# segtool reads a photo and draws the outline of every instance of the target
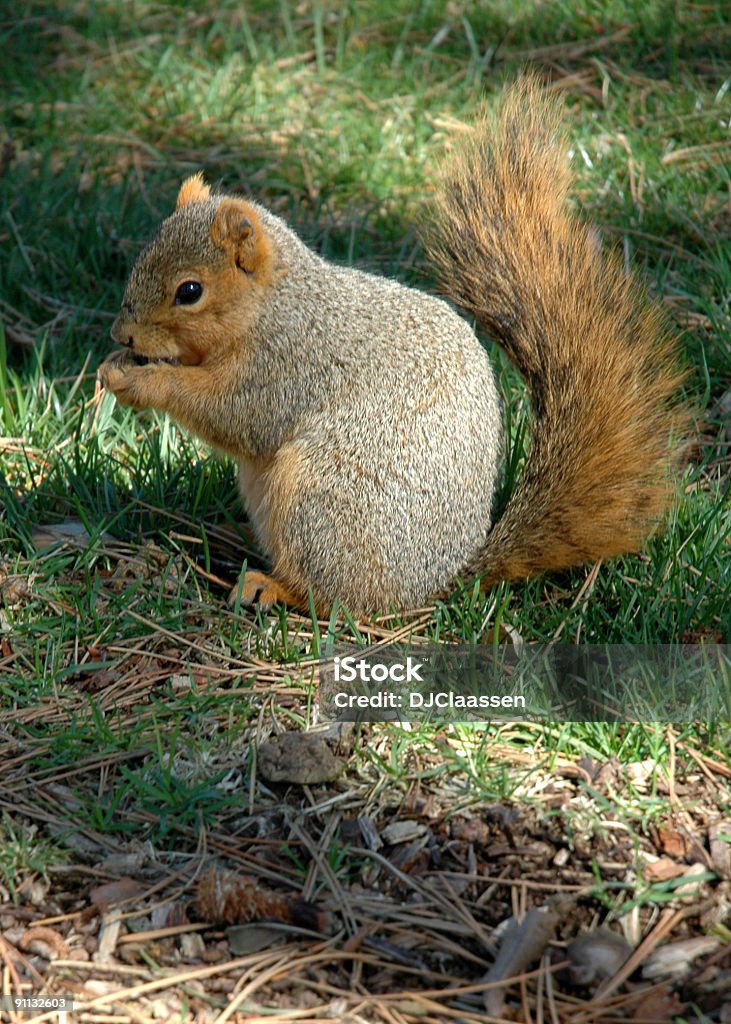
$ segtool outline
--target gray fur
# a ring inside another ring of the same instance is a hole
[[[156,388],[153,404],[244,464],[253,459],[271,465],[263,495],[242,494],[253,525],[279,579],[307,580],[319,608],[341,598],[354,610],[418,606],[447,588],[484,545],[492,522],[492,507],[502,448],[500,405],[489,358],[468,324],[444,301],[388,279],[326,262],[306,247],[280,218],[252,203],[272,247],[273,286],[252,287],[246,308],[247,330],[230,337],[207,371],[226,384],[204,400],[186,367],[166,367],[170,398]],[[122,314],[141,324],[167,355],[171,352],[170,330],[155,327],[156,310],[169,308],[177,278],[197,266],[226,267],[226,253],[213,245],[209,231],[222,195],[184,205],[163,223],[130,274]],[[288,457],[300,468],[296,498],[277,499],[277,466]],[[286,540],[273,544],[266,525],[273,511],[286,523]],[[134,329],[127,344],[145,354]]]
[[[253,454],[265,455],[291,438],[312,472],[292,515],[290,558],[297,561],[317,597],[327,601],[340,598],[356,609],[382,605],[384,593],[396,607],[416,607],[447,587],[484,544],[492,522],[492,507],[502,448],[500,405],[489,358],[469,326],[442,300],[358,270],[336,267],[307,250],[277,217],[258,209],[287,271],[277,287],[276,301],[261,316],[253,380],[261,380],[266,366],[270,368],[266,402],[253,393],[245,396]]]

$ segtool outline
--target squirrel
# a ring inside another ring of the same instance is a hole
[[[124,405],[161,410],[237,462],[242,497],[257,540],[273,566],[270,573],[247,570],[237,589],[241,603],[268,607],[279,601],[326,615],[337,600],[355,613],[414,608],[448,595],[458,582],[480,577],[483,588],[639,549],[672,501],[672,477],[681,457],[685,415],[677,394],[683,377],[674,342],[658,310],[615,253],[603,252],[596,233],[566,208],[571,178],[559,104],[530,76],[508,88],[495,119],[480,113],[473,131],[448,161],[427,226],[426,249],[440,276],[444,294],[501,345],[527,382],[533,409],[532,440],[525,467],[500,517],[495,520],[495,497],[503,460],[502,411],[490,358],[470,325],[449,302],[389,279],[326,261],[307,247],[283,220],[255,202],[211,190],[199,172],[182,183],[174,212],[161,225],[132,268],[111,337],[123,347],[100,366],[101,383]]]

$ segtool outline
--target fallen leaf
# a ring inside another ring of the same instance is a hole
[[[427,831],[427,826],[421,823],[411,820],[403,820],[401,819],[390,823],[381,830],[381,837],[386,844],[393,845],[409,842],[419,838],[425,835]]]
[[[645,879],[650,882],[657,881],[663,881],[683,875],[685,871],[685,866],[678,863],[668,857],[660,857],[655,861],[646,865],[643,872]]]
[[[117,904],[141,896],[143,889],[135,880],[127,875],[117,880],[94,888],[89,895],[92,904],[98,908],[103,914]]]
[[[666,986],[656,989],[654,988],[643,996],[635,1005],[630,1019],[643,1022],[652,1021],[672,1021],[683,1011],[683,1005],[676,993],[672,992]]]
[[[654,950],[647,958],[642,967],[642,976],[648,980],[656,980],[662,978],[677,979],[688,973],[692,966],[692,962],[699,957],[713,953],[722,944],[719,936],[699,936],[663,945]]]

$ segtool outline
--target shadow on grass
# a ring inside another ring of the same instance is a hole
[[[622,85],[616,103],[635,101],[631,90],[641,65],[643,88],[694,78],[720,84],[731,31],[713,5],[690,9],[667,1],[607,4],[600,17],[579,4],[570,18],[563,3],[524,4],[508,14],[503,4],[465,3],[446,17],[442,5],[376,2],[357,10],[341,4],[322,22],[319,43],[314,11],[277,7],[256,0],[242,17],[240,3],[221,3],[214,16],[206,4],[52,6],[31,2],[22,18],[0,25],[1,41],[20,58],[5,67],[5,113],[0,200],[6,213],[0,235],[0,314],[12,340],[18,326],[37,339],[48,334],[42,373],[54,378],[74,378],[88,357],[91,373],[112,346],[107,334],[135,255],[158,221],[172,209],[179,181],[194,169],[204,168],[210,180],[256,197],[286,218],[321,254],[338,261],[352,262],[425,287],[436,285],[422,256],[413,214],[428,196],[429,176],[399,178],[411,154],[392,154],[376,189],[359,168],[385,159],[372,140],[392,108],[389,99],[403,89],[417,98],[424,121],[443,105],[460,108],[531,63],[575,93],[593,96],[594,111],[605,73]],[[60,460],[40,490],[29,492],[20,514],[68,510],[71,495],[83,494],[93,508],[112,514],[141,498],[157,508],[180,507],[193,494],[204,494],[211,504],[190,509],[194,516],[233,494],[231,470],[210,469],[217,487],[200,486],[198,459],[161,477],[167,460],[154,448],[154,429],[146,441],[159,473],[137,467],[137,483],[131,489],[111,467],[90,456],[85,463]],[[703,279],[712,236],[685,201],[685,191],[645,194],[639,225],[629,187],[596,188],[594,181],[586,189],[591,217],[611,235],[627,237],[653,276]],[[234,60],[249,91],[271,89],[244,131],[246,100],[230,85],[234,117],[209,117],[203,109],[181,110],[162,70],[175,58],[192,79],[203,68],[215,86],[216,69]],[[292,100],[301,70],[312,120],[334,91],[347,103],[352,150],[341,160],[335,123],[267,131],[258,125],[269,103],[274,124],[279,83],[291,78],[283,98]],[[30,388],[38,374],[35,357],[11,345],[9,363]],[[362,54],[374,51],[383,59],[383,81],[366,77]],[[356,132],[352,96],[345,92],[350,74],[352,94],[362,89],[362,109]],[[130,521],[144,531],[148,525],[142,513]],[[135,56],[144,50],[144,77]],[[639,135],[652,128],[651,115]]]

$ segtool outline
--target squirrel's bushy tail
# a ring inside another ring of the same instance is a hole
[[[674,397],[682,379],[673,344],[660,315],[615,254],[602,252],[596,234],[566,210],[566,195],[570,177],[558,106],[531,77],[510,88],[495,123],[483,118],[468,143],[457,153],[442,183],[429,251],[438,267],[446,294],[474,317],[501,344],[526,379],[533,400],[534,424],[530,455],[517,487],[482,549],[462,575],[482,575],[484,585],[590,561],[638,548],[665,511],[671,497],[672,471],[683,451],[680,437],[686,419]]]

